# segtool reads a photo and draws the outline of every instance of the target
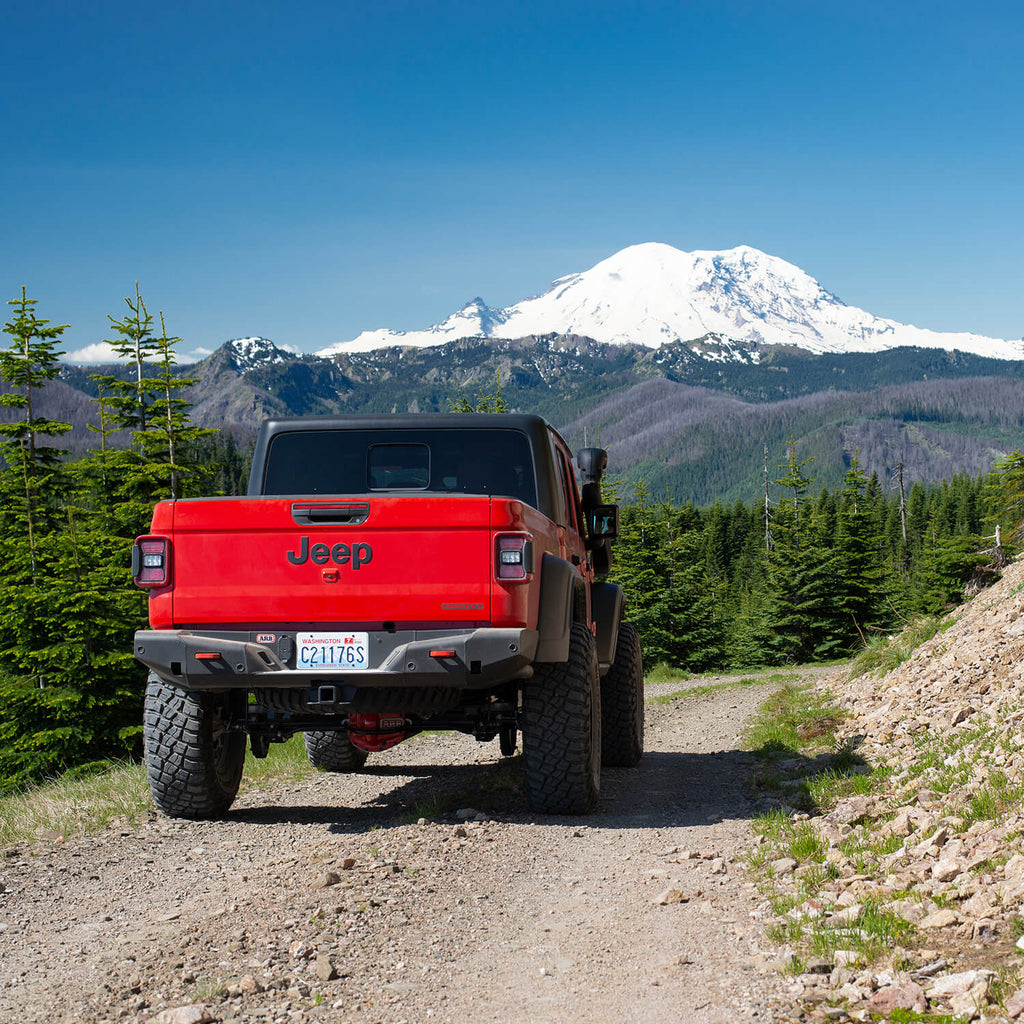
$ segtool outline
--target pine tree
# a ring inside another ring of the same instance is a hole
[[[135,432],[133,440],[137,446],[148,428],[152,405],[161,390],[160,383],[146,374],[146,367],[159,357],[160,344],[153,331],[154,318],[148,311],[136,283],[135,297],[128,296],[124,299],[129,311],[120,319],[107,316],[116,337],[106,340],[120,360],[133,368],[134,376],[126,381],[114,374],[100,374],[90,375],[107,393],[107,402],[112,421],[117,428]]]
[[[502,394],[502,384],[500,371],[495,370],[495,387],[493,392],[482,394],[475,405],[470,402],[460,387],[456,399],[448,398],[449,411],[464,413],[473,412],[500,413],[509,412],[509,406]]]
[[[1016,449],[995,465],[991,485],[991,501],[995,518],[1003,523],[1008,529],[1009,539],[1019,544],[1024,541],[1024,454],[1020,449]]]
[[[839,617],[835,640],[835,649],[848,651],[860,641],[865,642],[868,627],[886,624],[888,620],[883,568],[880,555],[881,539],[876,512],[879,496],[876,478],[873,486],[862,471],[859,460],[859,453],[855,452],[844,480],[837,526],[835,562],[836,604]]]
[[[716,589],[708,577],[704,555],[705,539],[699,515],[690,505],[674,512],[666,501],[652,506],[642,477],[634,484],[632,504],[623,510],[612,579],[624,587],[627,598],[629,619],[638,626],[645,660],[650,666],[662,662],[694,672],[723,663],[725,654],[725,627],[716,605]]]
[[[196,452],[200,439],[215,435],[217,430],[192,426],[189,421],[190,404],[180,393],[196,383],[197,379],[174,374],[176,346],[182,339],[168,335],[162,311],[159,315],[161,332],[155,343],[157,372],[153,379],[159,387],[150,409],[149,429],[142,432],[139,441],[149,465],[149,477],[155,489],[173,499],[205,489],[210,476],[210,468],[188,457],[189,451]]]
[[[21,298],[7,302],[14,308],[14,316],[2,328],[12,339],[8,348],[0,351],[0,378],[15,390],[0,396],[0,406],[20,410],[21,414],[14,422],[0,423],[0,454],[7,468],[0,486],[0,499],[3,503],[4,532],[9,538],[22,536],[27,547],[31,576],[35,578],[37,571],[37,547],[41,535],[49,528],[52,509],[46,500],[46,491],[60,465],[61,453],[57,448],[40,443],[42,438],[56,438],[69,431],[72,425],[39,416],[37,408],[38,392],[59,373],[59,341],[67,325],[49,326],[51,322],[35,315],[37,300],[28,299],[23,286]]]
[[[797,460],[796,442],[791,439],[787,451],[786,462],[779,466],[784,472],[775,482],[789,492],[779,503],[775,515],[773,534],[774,544],[770,555],[768,572],[769,592],[766,619],[769,632],[768,647],[776,662],[804,661],[812,658],[827,635],[828,620],[833,611],[829,604],[831,599],[826,560],[823,556],[820,540],[811,529],[811,508],[805,502],[806,494],[813,480],[803,471],[812,459]]]
[[[152,321],[137,290],[128,317],[112,322],[123,340],[119,351],[133,363],[133,380],[124,382],[112,374],[99,376],[99,447],[90,457],[67,465],[57,488],[50,476],[36,506],[49,508],[53,526],[37,544],[36,573],[17,576],[17,561],[0,563],[4,586],[0,590],[0,690],[5,713],[0,722],[0,787],[15,785],[83,763],[136,752],[141,735],[141,700],[145,673],[132,657],[132,633],[145,623],[145,598],[130,579],[130,552],[135,536],[148,530],[153,501],[202,487],[212,468],[197,459],[196,448],[211,443],[211,431],[191,428],[181,391],[189,382],[173,373],[175,338],[168,335],[161,315],[161,336],[152,335]],[[131,446],[123,449],[112,443],[118,431],[126,431]]]

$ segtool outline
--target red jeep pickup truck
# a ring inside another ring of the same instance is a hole
[[[639,636],[623,618],[624,596],[619,586],[594,579],[610,569],[610,542],[617,534],[617,506],[601,504],[600,480],[608,455],[592,447],[578,453],[583,496],[564,440],[540,417],[510,413],[321,417],[266,421],[260,428],[247,497],[174,500],[155,505],[150,534],[137,539],[133,554],[134,581],[149,590],[149,629],[135,633],[134,656],[150,669],[145,708],[145,760],[153,798],[165,814],[189,818],[221,816],[237,795],[248,736],[254,756],[266,756],[270,744],[302,732],[311,764],[328,771],[357,771],[369,756],[425,729],[462,731],[486,742],[498,737],[502,754],[513,755],[521,732],[525,793],[531,810],[574,815],[591,811],[599,793],[601,765],[634,765],[643,749],[643,684]]]

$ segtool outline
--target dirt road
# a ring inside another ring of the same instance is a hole
[[[750,760],[736,742],[743,722],[772,688],[745,687],[648,707],[647,753],[638,769],[606,769],[598,812],[583,819],[535,818],[524,809],[515,763],[501,760],[496,747],[449,734],[425,735],[372,758],[361,775],[319,777],[278,789],[246,792],[225,822],[185,823],[159,818],[65,843],[8,850],[0,864],[0,1021],[107,1021],[382,1022],[624,1022],[704,1024],[778,1020],[785,984],[768,962],[775,954],[761,934],[756,894],[733,857],[749,844],[752,807],[743,782]],[[439,801],[454,795],[468,820],[438,813]]]

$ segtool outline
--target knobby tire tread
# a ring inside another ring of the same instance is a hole
[[[147,684],[144,717],[145,763],[150,790],[158,809],[168,816],[195,819],[215,818],[225,813],[234,801],[240,784],[245,757],[246,737],[244,732],[219,732],[218,720],[221,709],[226,710],[227,695],[195,694],[153,678]]]
[[[304,732],[304,744],[308,760],[313,767],[323,771],[341,773],[355,771],[363,767],[367,758],[367,752],[359,749],[353,745],[347,733],[340,731],[322,731],[316,730]]]
[[[535,675],[523,688],[523,755],[525,787],[528,805],[534,812],[564,815],[585,814],[592,810],[598,798],[600,784],[601,732],[600,691],[595,640],[585,625],[573,624],[570,636],[568,661],[549,665],[535,665]]]
[[[637,628],[631,623],[624,622],[620,624],[614,662],[601,681],[602,737],[602,763],[608,767],[634,767],[642,757],[644,741],[644,698],[641,642]]]

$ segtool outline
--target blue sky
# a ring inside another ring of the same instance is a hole
[[[41,315],[70,324],[65,346],[75,350],[110,336],[106,314],[120,315],[137,279],[151,311],[162,310],[185,352],[256,334],[307,352],[378,327],[425,329],[479,294],[493,306],[508,305],[635,242],[662,241],[690,251],[749,244],[797,264],[844,301],[915,326],[1017,339],[1024,333],[1024,4],[1016,2],[627,2],[359,2],[37,2],[0,12],[0,97],[4,151],[0,166],[0,286],[11,299],[26,285]]]

